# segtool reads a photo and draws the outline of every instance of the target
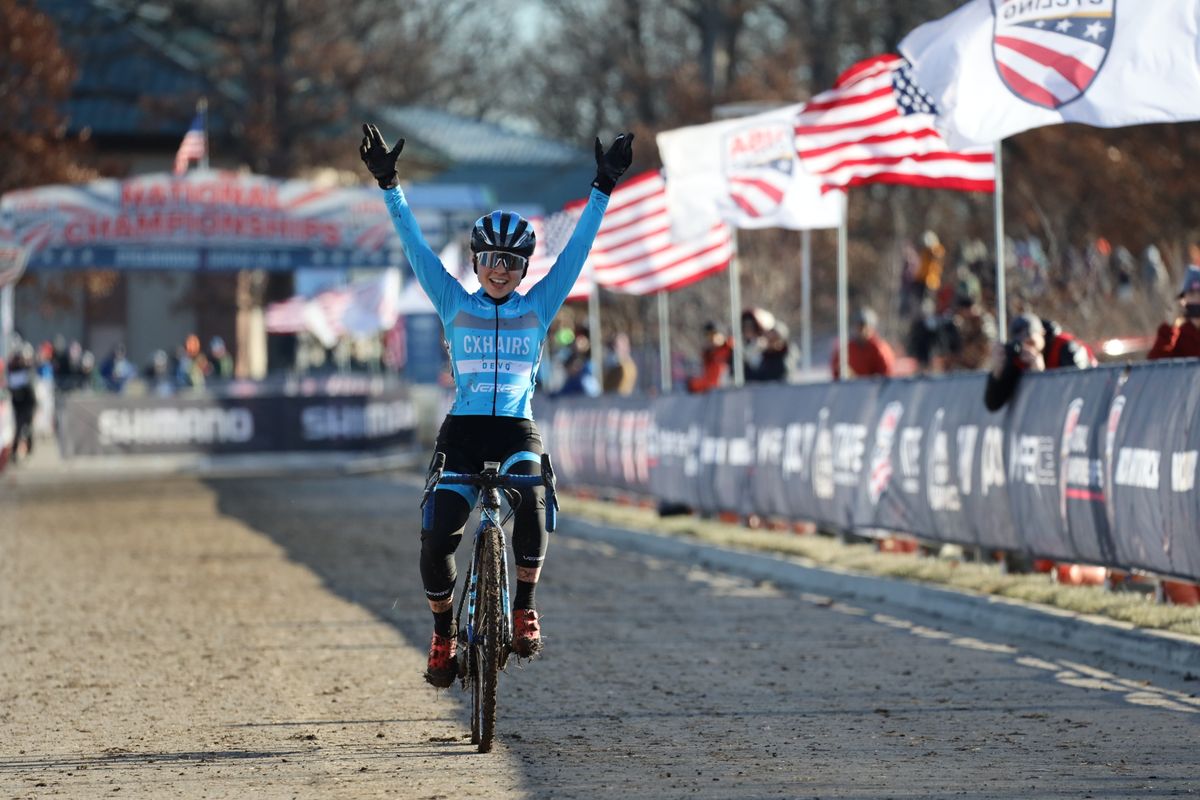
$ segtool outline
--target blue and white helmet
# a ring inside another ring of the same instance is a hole
[[[472,231],[470,247],[472,253],[487,251],[496,251],[512,253],[526,259],[530,258],[535,249],[536,237],[532,225],[519,214],[497,210],[481,217],[475,223]]]

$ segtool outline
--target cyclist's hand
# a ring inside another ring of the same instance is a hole
[[[597,174],[592,186],[607,194],[611,194],[618,180],[629,167],[632,161],[632,142],[634,138],[634,133],[626,133],[618,136],[606,153],[598,136],[595,141],[595,155],[597,166]]]
[[[360,157],[383,190],[398,186],[398,178],[396,163],[405,143],[405,138],[400,138],[393,149],[389,151],[385,142],[377,127],[371,124],[363,124],[363,138],[360,147]]]

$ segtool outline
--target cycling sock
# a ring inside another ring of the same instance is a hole
[[[514,604],[515,609],[531,610],[535,608],[535,593],[536,583],[532,582],[527,582],[518,580]]]
[[[452,608],[442,612],[433,612],[434,622],[434,632],[443,637],[449,637],[454,634],[453,613]]]

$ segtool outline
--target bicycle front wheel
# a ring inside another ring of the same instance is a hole
[[[503,640],[504,622],[502,618],[502,561],[504,557],[502,532],[496,526],[488,526],[482,533],[483,540],[479,553],[478,576],[478,604],[475,630],[476,644],[476,672],[473,682],[473,708],[479,733],[478,751],[482,753],[490,752],[494,741],[497,712],[497,698],[498,678],[505,644]]]

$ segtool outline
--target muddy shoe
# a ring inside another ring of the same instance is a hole
[[[427,682],[438,688],[447,688],[451,686],[457,674],[457,661],[456,657],[457,643],[455,636],[444,637],[434,633],[432,639],[428,659],[427,670],[424,676]]]
[[[514,635],[513,650],[518,656],[528,658],[537,654],[542,648],[539,618],[538,614],[535,610],[518,609],[514,611]]]

